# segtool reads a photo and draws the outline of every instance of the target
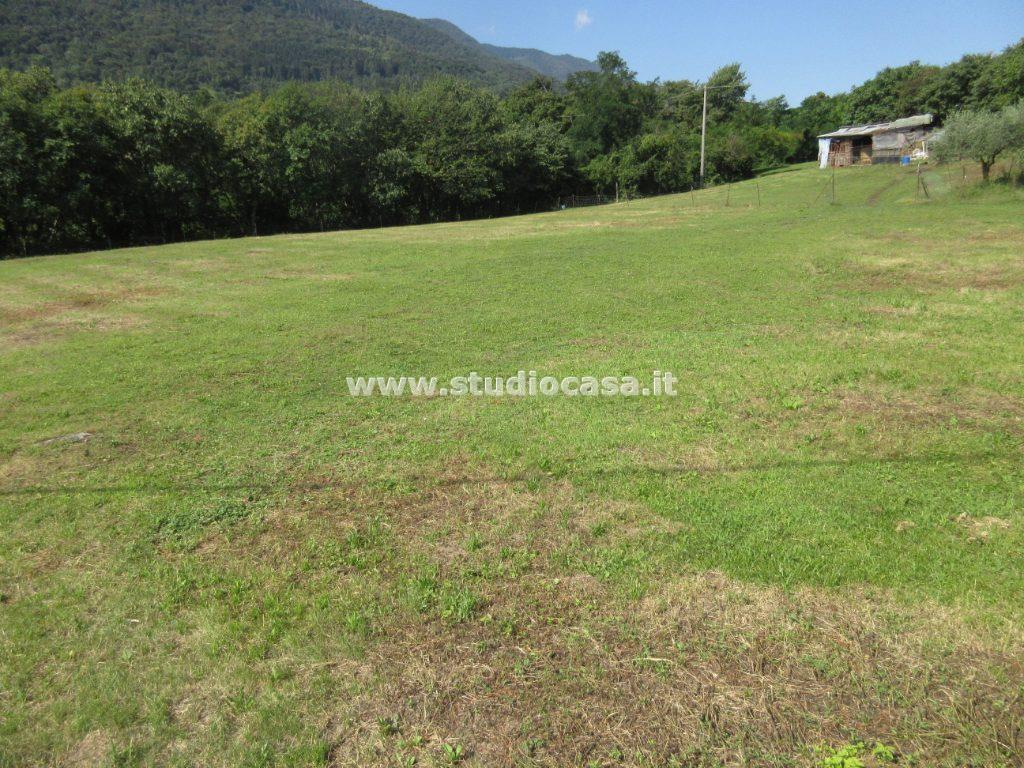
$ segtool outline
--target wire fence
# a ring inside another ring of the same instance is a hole
[[[574,195],[576,194],[565,197],[559,197],[556,206],[557,210],[564,210],[569,208],[588,207],[609,204],[616,201],[614,198],[606,195]]]
[[[877,185],[848,184],[855,170],[830,168],[815,181],[800,189],[795,187],[779,197],[780,188],[772,184],[772,173],[739,182],[708,185],[702,192],[698,187],[659,194],[639,194],[623,190],[617,195],[571,195],[558,198],[555,210],[648,200],[662,197],[684,195],[694,208],[758,208],[782,200],[805,207],[848,204],[875,206],[890,198],[908,198],[911,194],[915,202],[928,203],[947,190],[958,190],[962,195],[967,188],[981,179],[980,169],[975,164],[945,165],[918,162],[895,175],[879,177]],[[992,176],[1008,183],[1024,185],[1024,171],[1014,158],[993,168]],[[795,199],[803,194],[807,195],[803,200]],[[908,188],[914,184],[913,194]]]

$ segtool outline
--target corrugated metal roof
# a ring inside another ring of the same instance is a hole
[[[822,139],[831,138],[846,138],[868,136],[887,131],[920,127],[930,125],[935,122],[932,114],[925,114],[905,118],[889,122],[869,124],[854,126],[847,126],[830,133],[823,134],[818,137]]]

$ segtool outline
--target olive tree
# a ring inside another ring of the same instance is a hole
[[[998,112],[972,111],[959,112],[949,119],[942,135],[935,147],[935,157],[941,162],[969,159],[980,162],[984,181],[988,181],[992,167],[1001,155],[1024,147],[1024,103],[1002,109]]]

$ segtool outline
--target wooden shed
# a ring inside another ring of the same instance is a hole
[[[881,163],[898,163],[904,157],[926,154],[926,140],[932,131],[935,121],[931,114],[924,114],[889,122],[843,127],[833,132],[819,136],[819,159],[821,167],[843,167]]]

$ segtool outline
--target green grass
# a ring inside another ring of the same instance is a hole
[[[964,189],[944,169],[925,173],[932,199],[918,199],[914,174],[890,167],[839,172],[835,205],[823,173],[805,166],[738,185],[622,205],[503,220],[385,230],[215,242],[0,262],[0,764],[189,765],[470,764],[812,764],[852,743],[884,743],[921,764],[1014,764],[1020,746],[1024,516],[1024,195],[1008,188]],[[557,376],[677,374],[678,399],[361,399],[347,396],[348,375],[512,375],[523,368]],[[773,706],[795,726],[771,730]],[[46,440],[85,431],[86,442]]]

